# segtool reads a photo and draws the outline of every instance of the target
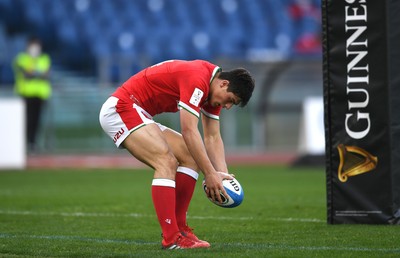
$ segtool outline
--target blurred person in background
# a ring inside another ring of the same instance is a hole
[[[223,142],[220,132],[219,116],[222,108],[229,109],[234,105],[245,106],[251,97],[254,87],[254,81],[249,72],[243,68],[239,68],[229,71],[223,71],[218,66],[203,60],[188,61],[178,60],[170,60],[151,66],[136,74],[122,84],[102,106],[99,117],[102,128],[113,140],[117,147],[125,148],[135,157],[155,170],[152,185],[152,199],[162,232],[162,249],[208,248],[210,244],[203,240],[199,240],[187,223],[186,218],[188,209],[200,171],[204,174],[208,198],[222,202],[220,192],[227,196],[222,184],[222,179],[232,179],[233,175],[228,173]],[[154,121],[153,116],[162,112],[180,112],[181,134]],[[198,123],[201,116],[202,121],[204,142],[198,128]]]
[[[51,62],[50,56],[42,52],[42,45],[40,40],[36,37],[32,37],[28,39],[26,50],[18,54],[13,61],[13,67],[15,79],[15,93],[24,99],[26,107],[26,132],[28,148],[29,153],[37,150],[37,139],[38,131],[40,127],[41,117],[46,100],[51,96],[51,85],[49,77]]]
[[[289,0],[288,10],[289,16],[293,22],[293,26],[297,29],[295,31],[294,48],[295,52],[299,54],[316,54],[321,53],[322,49],[321,40],[321,17],[320,6],[317,4],[320,2],[313,0]]]

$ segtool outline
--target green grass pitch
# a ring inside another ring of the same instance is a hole
[[[231,209],[221,208],[211,203],[205,196],[201,186],[202,176],[199,181],[189,211],[189,225],[194,228],[197,235],[211,243],[211,248],[199,250],[161,250],[161,239],[159,227],[151,200],[151,185],[152,174],[151,170],[52,170],[0,171],[0,257],[215,257],[400,257],[400,229],[396,226],[360,225],[327,225],[326,220],[326,209],[325,176],[323,168],[297,169],[280,166],[238,166],[230,168],[244,188],[245,199],[239,207]]]

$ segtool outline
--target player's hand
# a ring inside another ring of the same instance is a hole
[[[230,174],[223,172],[216,172],[218,173],[213,173],[205,177],[205,183],[207,187],[207,188],[206,192],[208,197],[212,199],[213,201],[217,201],[222,204],[222,200],[220,194],[221,192],[226,198],[230,199],[226,192],[223,186],[222,181],[224,179],[233,179],[233,178]]]
[[[226,179],[228,180],[232,180],[235,176],[236,175],[224,172],[217,172],[219,175],[221,179],[222,180]]]

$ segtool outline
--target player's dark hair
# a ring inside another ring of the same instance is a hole
[[[218,78],[229,81],[228,92],[231,92],[241,99],[240,107],[245,107],[252,95],[255,85],[255,81],[247,70],[243,68],[238,68],[228,71],[221,71]]]

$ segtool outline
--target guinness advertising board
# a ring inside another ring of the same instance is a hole
[[[327,219],[329,224],[400,224],[400,1],[378,0],[323,0],[322,5],[323,35],[324,104],[326,152],[327,200]]]

